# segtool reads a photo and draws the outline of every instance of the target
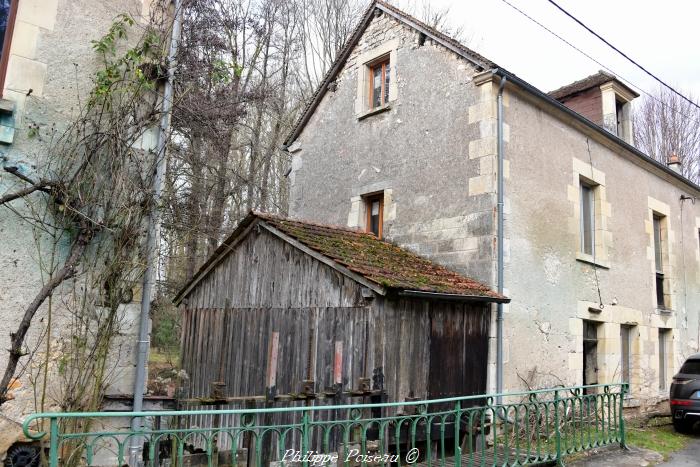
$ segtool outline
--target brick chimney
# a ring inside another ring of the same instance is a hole
[[[600,71],[595,74],[560,88],[549,93],[550,96],[628,143],[633,145],[632,115],[631,101],[640,95],[620,81],[613,75],[604,71]]]
[[[668,167],[675,171],[675,172],[680,174],[681,172],[682,167],[680,159],[676,153],[672,153],[668,158],[667,163]]]

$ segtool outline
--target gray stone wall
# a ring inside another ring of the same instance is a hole
[[[429,40],[422,46],[418,46],[418,34],[384,15],[374,19],[337,79],[337,91],[328,92],[294,146],[290,213],[297,217],[343,225],[354,215],[362,226],[363,216],[356,208],[360,196],[382,190],[390,192],[384,211],[384,234],[386,238],[435,259],[464,273],[490,283],[492,279],[493,194],[482,191],[469,195],[470,178],[479,175],[480,161],[469,157],[470,141],[480,138],[482,129],[479,123],[470,122],[468,108],[479,99],[471,78],[475,72],[469,63]],[[397,41],[396,62],[390,65],[396,70],[397,93],[388,110],[360,119],[355,112],[358,84],[358,58],[386,41]]]
[[[506,219],[505,235],[509,238],[505,280],[508,295],[513,299],[506,316],[507,385],[514,388],[520,384],[518,375],[551,381],[560,379],[568,384],[582,384],[582,319],[599,322],[598,368],[601,382],[621,382],[621,352],[620,325],[633,325],[632,348],[632,397],[649,401],[667,398],[667,390],[659,390],[658,329],[670,329],[673,335],[667,383],[686,357],[698,351],[700,275],[700,253],[698,241],[700,204],[680,200],[681,195],[697,197],[699,193],[618,147],[609,147],[601,137],[579,129],[576,123],[560,115],[543,111],[518,94],[511,94],[506,116],[512,136],[505,148],[510,170],[506,185],[506,198],[510,209]],[[599,258],[597,267],[580,255],[577,179],[594,177],[604,191],[604,200],[597,199],[596,207],[605,218],[595,218],[602,232],[596,242]],[[651,227],[651,211],[665,215],[668,229],[665,259],[670,312],[659,311],[656,305],[653,246]],[[597,307],[601,299],[604,306],[602,314],[588,312],[589,306]]]

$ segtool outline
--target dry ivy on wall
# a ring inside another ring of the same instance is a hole
[[[17,178],[20,188],[0,197],[0,207],[14,202],[14,212],[23,212],[16,222],[26,222],[34,232],[43,279],[43,285],[21,313],[21,321],[11,333],[11,346],[0,384],[0,404],[8,400],[8,389],[14,380],[26,375],[35,387],[37,410],[42,410],[49,399],[63,411],[98,410],[105,390],[124,350],[114,344],[123,324],[124,304],[130,302],[145,268],[142,241],[145,218],[150,206],[152,174],[158,155],[143,147],[144,135],[153,130],[159,120],[158,85],[162,63],[167,16],[163,10],[155,9],[159,14],[149,25],[138,24],[128,15],[120,15],[102,38],[91,43],[100,60],[100,66],[93,78],[93,86],[87,96],[78,96],[77,115],[60,134],[53,127],[46,129],[33,125],[27,130],[44,153],[34,173],[28,174],[20,164],[5,163],[4,170]],[[26,340],[31,326],[42,328],[38,344]],[[42,323],[34,320],[41,309]]]

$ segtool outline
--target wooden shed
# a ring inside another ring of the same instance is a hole
[[[363,231],[251,213],[212,255],[174,300],[183,309],[182,366],[190,377],[187,399],[222,403],[257,400],[280,405],[302,400],[321,404],[360,403],[364,401],[399,401],[478,394],[486,392],[490,303],[508,301],[489,288]]]

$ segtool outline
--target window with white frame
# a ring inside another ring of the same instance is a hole
[[[596,216],[595,207],[595,185],[582,180],[580,182],[580,251],[586,255],[595,256],[595,220]]]
[[[629,384],[631,381],[632,357],[632,345],[634,326],[632,325],[623,325],[620,326],[621,356],[621,381]]]
[[[659,359],[659,389],[663,391],[667,389],[667,385],[669,376],[668,370],[668,366],[670,351],[671,329],[664,329],[660,328],[658,332],[658,341],[659,349],[658,353]]]
[[[665,309],[669,307],[666,299],[667,293],[667,279],[665,273],[665,267],[664,254],[667,242],[666,235],[666,217],[654,212],[653,217],[654,254],[655,268],[655,285],[657,306],[661,309]]]

